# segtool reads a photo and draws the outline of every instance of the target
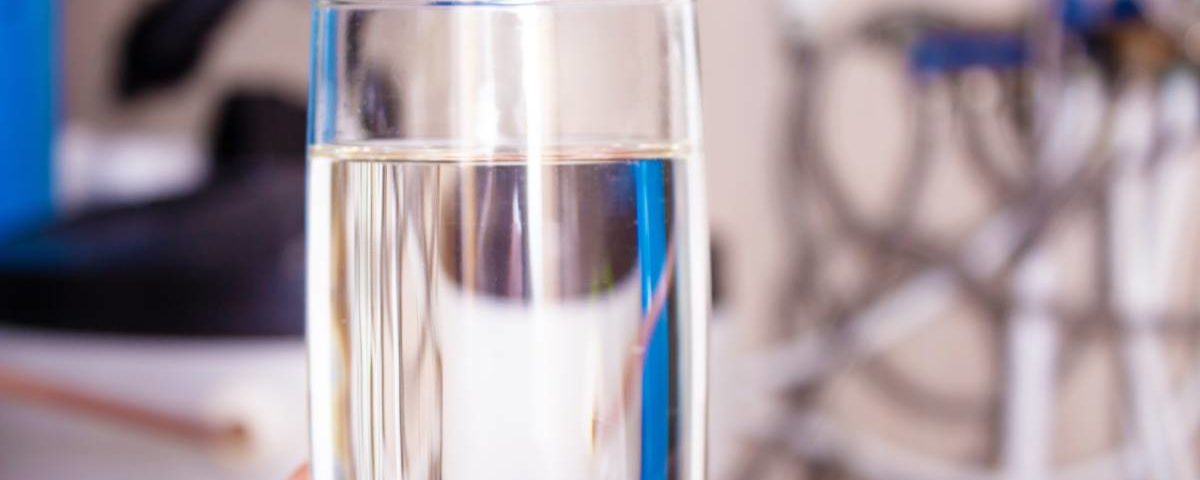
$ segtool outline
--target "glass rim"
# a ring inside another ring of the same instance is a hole
[[[532,6],[556,7],[565,6],[582,6],[606,8],[637,6],[672,5],[694,4],[696,0],[313,0],[314,6],[319,7],[423,8],[484,7],[509,7]]]

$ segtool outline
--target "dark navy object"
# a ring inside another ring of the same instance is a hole
[[[297,336],[303,334],[303,285],[304,167],[299,161],[269,163],[191,195],[146,205],[91,213],[0,243],[0,323],[43,329],[134,335],[211,336]]]
[[[236,91],[223,103],[215,130],[212,183],[193,193],[144,205],[125,206],[79,215],[0,241],[0,322],[44,329],[140,335],[218,336],[302,335],[303,331],[304,131],[305,115],[303,104],[293,105],[268,93]]]
[[[909,66],[917,73],[927,74],[950,73],[968,68],[979,67],[1002,69],[1014,69],[1023,66],[1029,57],[1026,40],[1018,35],[1010,34],[944,31],[925,33],[909,50]]]
[[[124,41],[117,87],[120,98],[129,99],[155,90],[174,86],[186,79],[200,64],[211,39],[241,0],[159,0],[141,13],[132,26]]]

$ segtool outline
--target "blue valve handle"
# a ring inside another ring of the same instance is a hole
[[[950,31],[929,32],[919,38],[909,51],[909,65],[913,71],[923,74],[953,73],[964,69],[978,67],[998,69],[1012,69],[1019,68],[1026,64],[1029,56],[1026,40],[1019,35],[1011,34],[964,32]]]
[[[1108,24],[1122,23],[1143,18],[1141,0],[1056,0],[1057,13],[1061,23],[1066,29],[1077,32],[1087,32]]]

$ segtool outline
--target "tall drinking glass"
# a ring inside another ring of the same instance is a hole
[[[694,6],[691,0],[526,0],[506,1],[316,0],[314,14],[308,200],[308,331],[310,358],[312,472],[314,480],[465,480],[704,479],[706,322],[708,307],[708,251],[702,176]]]

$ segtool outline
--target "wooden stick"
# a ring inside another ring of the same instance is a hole
[[[51,382],[0,364],[0,399],[7,398],[31,403],[36,405],[101,419],[126,427],[143,429],[190,443],[201,444],[238,444],[248,439],[245,427],[239,424],[217,425],[198,419],[157,410],[118,399],[94,394]]]

